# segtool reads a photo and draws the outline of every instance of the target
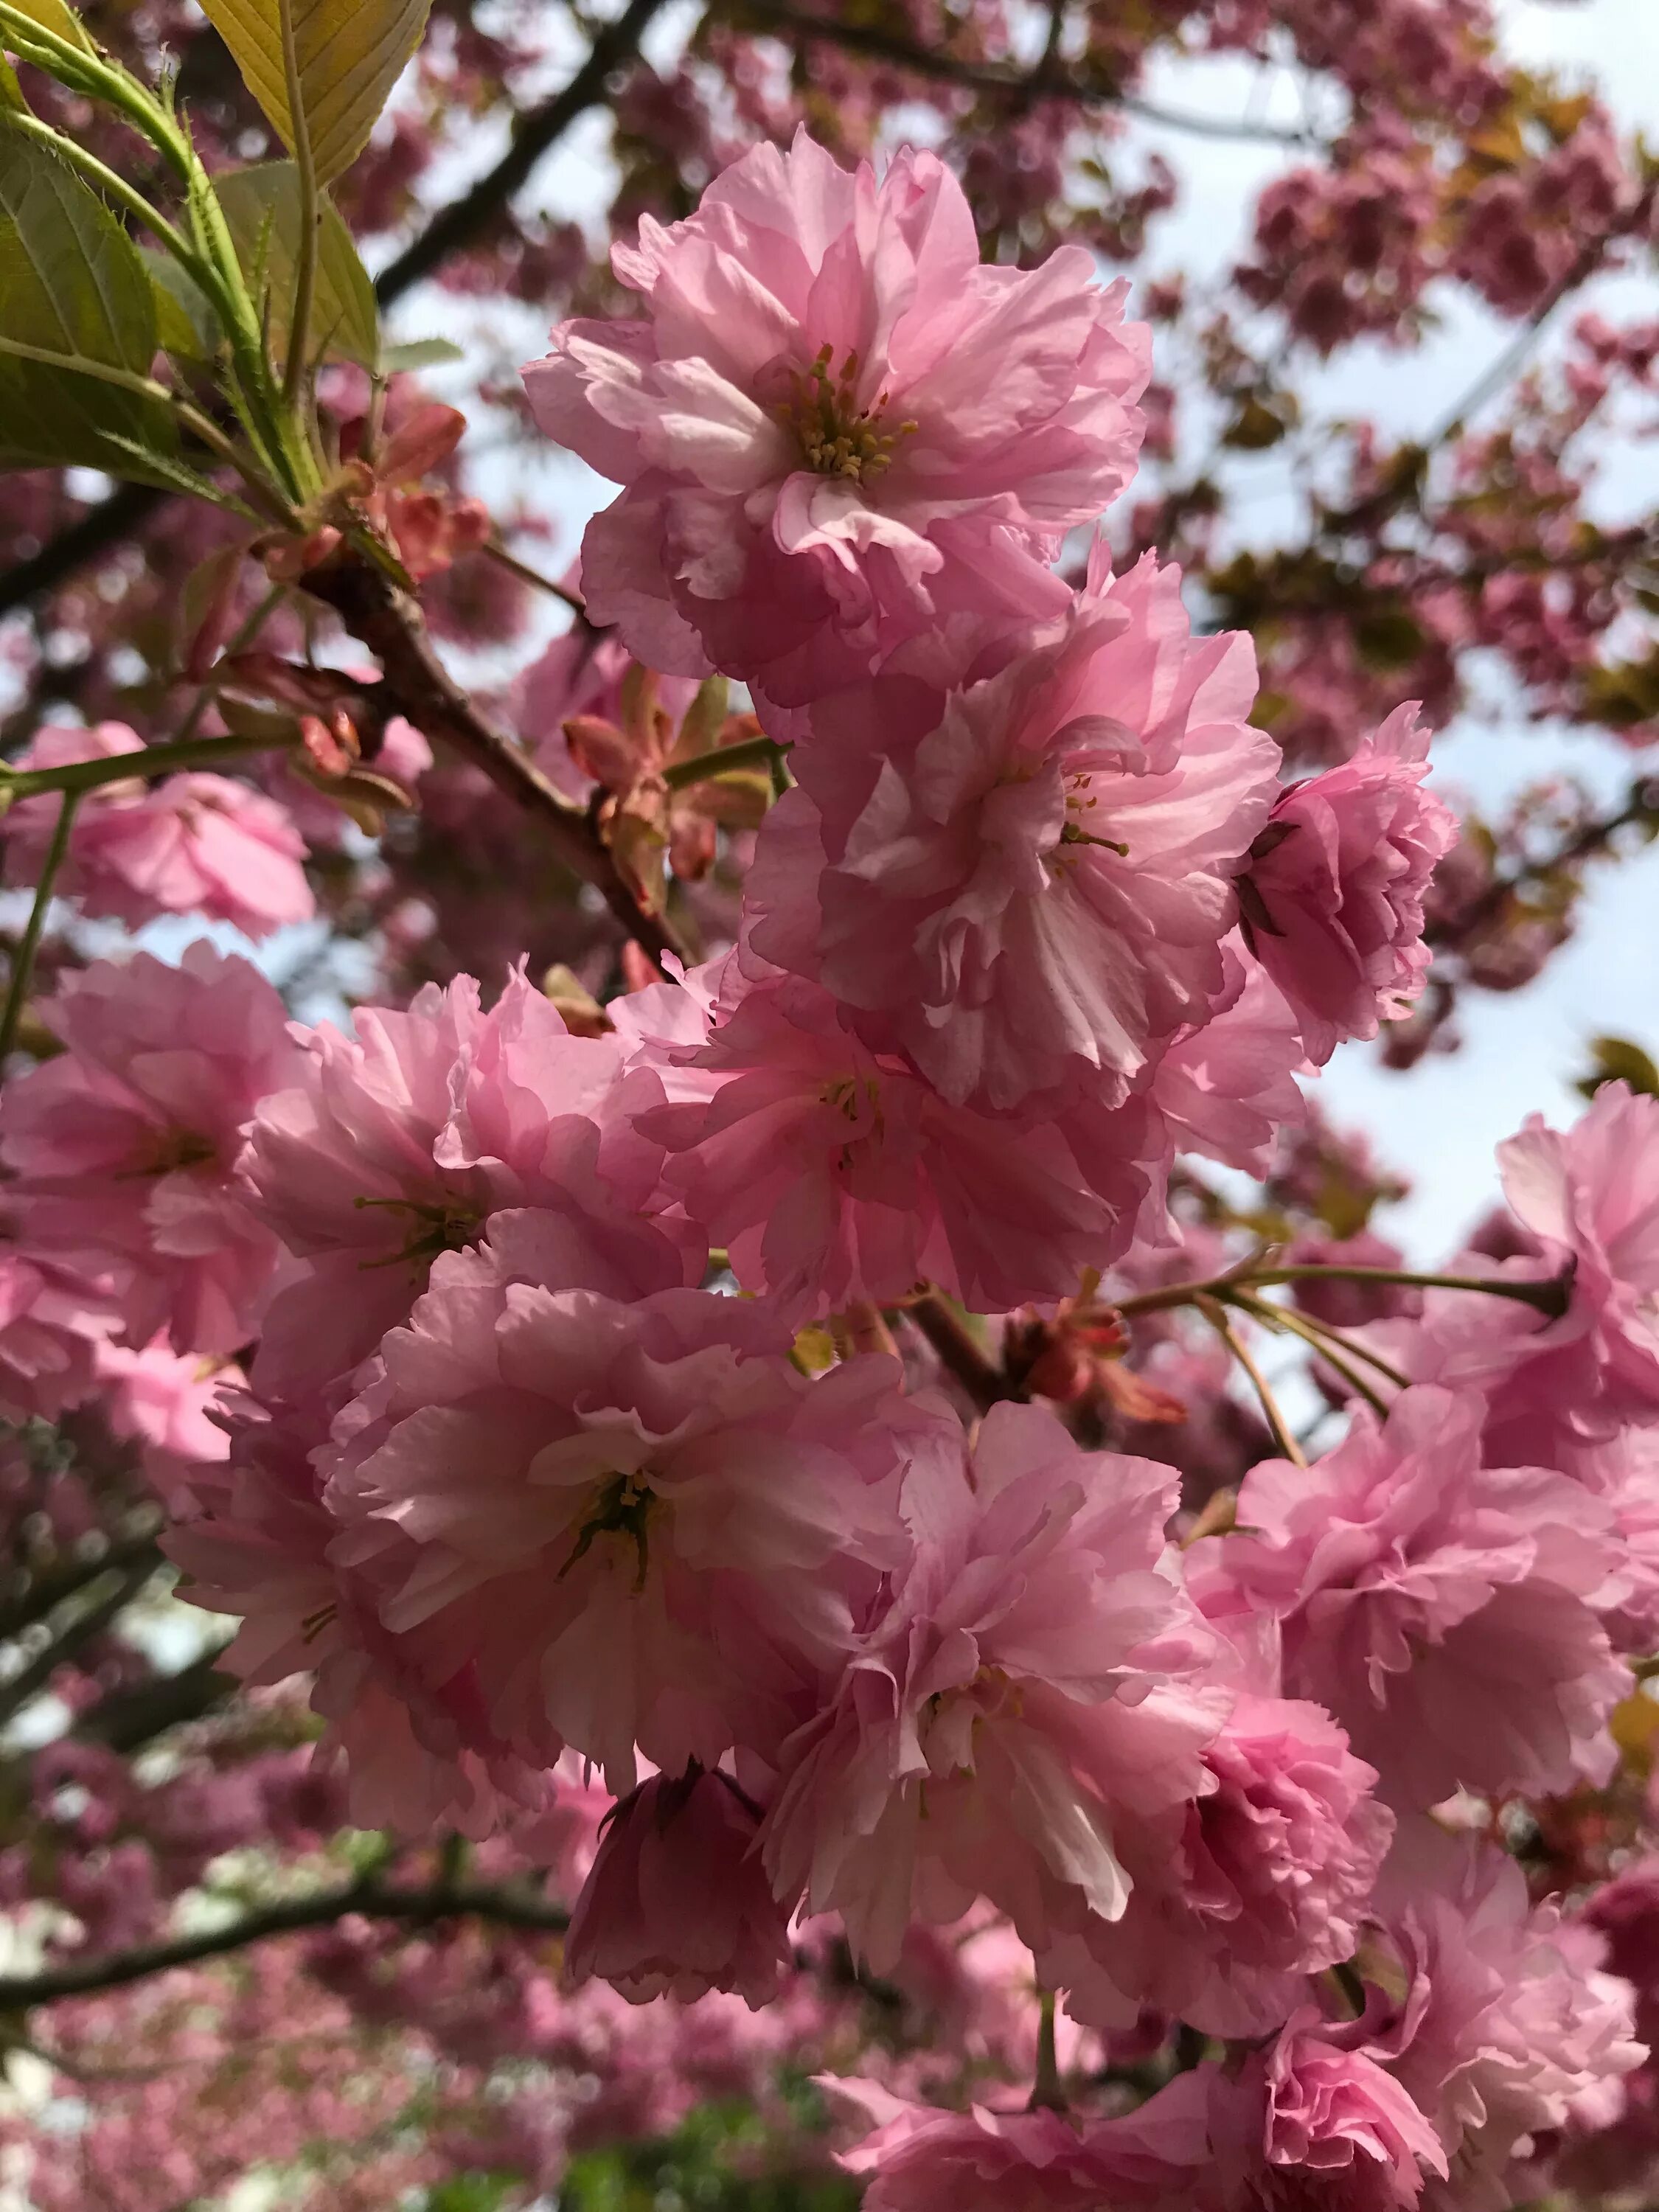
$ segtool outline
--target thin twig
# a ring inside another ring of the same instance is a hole
[[[1302,1468],[1307,1465],[1306,1458],[1284,1417],[1271,1386],[1217,1298],[1206,1293],[1200,1293],[1192,1303],[1211,1324],[1252,1383],[1281,1455]]]
[[[0,2013],[24,2012],[40,2005],[123,1987],[162,1972],[234,1954],[275,1937],[327,1927],[349,1916],[425,1924],[467,1917],[530,1931],[562,1935],[569,1923],[567,1911],[529,1893],[489,1886],[459,1886],[450,1889],[383,1887],[369,1881],[273,1903],[222,1927],[88,1960],[75,1959],[33,1975],[0,1977]]]
[[[18,948],[0,1021],[0,1068],[12,1052],[27,996],[34,963],[57,877],[66,856],[78,798],[73,791],[65,791],[24,933]]]

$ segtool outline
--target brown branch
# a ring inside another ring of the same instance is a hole
[[[584,811],[562,796],[520,745],[486,719],[441,662],[429,641],[418,604],[380,573],[362,562],[349,562],[314,569],[303,579],[306,590],[331,606],[380,662],[386,694],[402,714],[429,738],[445,742],[480,769],[499,789],[532,813],[564,865],[600,890],[625,933],[641,943],[653,958],[684,951],[667,918],[642,910]]]
[[[814,38],[866,58],[884,61],[921,76],[1027,105],[1038,99],[1065,99],[1083,106],[1115,106],[1150,124],[1212,139],[1306,147],[1319,143],[1310,132],[1167,109],[1131,93],[1109,79],[1066,70],[1056,58],[1061,9],[1051,15],[1048,48],[1036,67],[1028,72],[995,63],[972,62],[917,43],[875,24],[842,20],[777,3],[775,0],[734,0],[728,19],[736,29],[775,35],[798,42]]]
[[[528,1931],[562,1935],[568,1925],[568,1912],[532,1893],[490,1886],[442,1885],[420,1889],[381,1887],[371,1881],[273,1903],[222,1927],[92,1959],[74,1959],[32,1976],[0,1977],[0,2014],[23,2013],[36,2006],[111,1990],[170,1970],[236,1953],[274,1937],[328,1927],[351,1915],[417,1925],[467,1917]]]
[[[905,1309],[911,1321],[927,1339],[945,1369],[982,1412],[1005,1400],[1022,1400],[1025,1394],[986,1352],[946,1299],[939,1291],[928,1291]]]
[[[204,1717],[241,1687],[238,1679],[220,1670],[222,1649],[214,1650],[175,1673],[111,1691],[94,1706],[76,1716],[70,1732],[75,1739],[100,1743],[123,1754],[137,1751],[169,1729]]]

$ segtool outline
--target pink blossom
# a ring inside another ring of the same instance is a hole
[[[198,942],[172,967],[141,952],[122,965],[101,961],[64,978],[40,1014],[66,1050],[8,1084],[0,1097],[0,1156],[15,1177],[12,1200],[27,1243],[72,1257],[78,1269],[112,1279],[128,1342],[145,1346],[164,1328],[180,1353],[233,1352],[252,1334],[276,1256],[275,1240],[244,1206],[232,1173],[245,1125],[261,1098],[290,1078],[296,1060],[278,994],[247,962]]]
[[[1235,919],[1231,878],[1268,814],[1278,749],[1245,721],[1253,696],[1253,657],[1242,635],[1191,640],[1176,572],[1147,561],[1115,581],[1098,567],[1062,619],[1000,673],[949,696],[941,721],[908,753],[880,758],[871,787],[848,781],[855,805],[841,822],[809,797],[854,775],[835,761],[775,807],[762,830],[750,887],[757,953],[819,981],[848,1007],[873,1045],[903,1048],[950,1103],[1000,1111],[1049,1092],[1118,1103],[1178,1029],[1206,1019],[1226,981],[1221,945]]]
[[[1475,1839],[1454,1840],[1422,1821],[1403,1832],[1378,1896],[1382,1930],[1364,2022],[1369,2045],[1431,2118],[1453,2162],[1449,2205],[1507,2205],[1501,2173],[1521,2137],[1563,2126],[1581,2100],[1615,2087],[1646,2055],[1632,2036],[1632,1991],[1603,1970],[1603,1941],[1586,1923],[1565,1920],[1556,1902],[1531,1903],[1522,1870],[1505,1852]]]
[[[763,1309],[710,1293],[669,1290],[628,1304],[560,1284],[563,1231],[544,1238],[544,1216],[500,1215],[479,1252],[444,1255],[406,1327],[390,1332],[381,1348],[385,1372],[336,1421],[326,1501],[343,1527],[329,1556],[377,1586],[384,1626],[471,1666],[491,1730],[532,1765],[550,1766],[566,1742],[604,1768],[613,1789],[634,1786],[636,1750],[659,1767],[714,1766],[738,1742],[767,1756],[811,1709],[817,1677],[848,1646],[854,1611],[900,1542],[888,1494],[904,1441],[894,1363],[869,1357],[809,1382],[788,1358],[788,1334]]]
[[[1287,788],[1275,803],[1241,890],[1252,949],[1296,1010],[1309,1057],[1322,1066],[1343,1037],[1373,1038],[1381,1021],[1400,1018],[1422,989],[1431,956],[1423,940],[1423,897],[1436,864],[1457,840],[1458,824],[1449,807],[1421,787],[1427,768],[1428,736],[1413,704],[1398,709],[1340,765]]]
[[[979,2105],[960,2112],[907,2103],[872,2081],[823,2076],[818,2084],[848,2118],[864,2122],[872,2130],[840,2160],[854,2173],[867,2176],[863,2201],[871,2212],[1097,2212],[1103,2205],[1183,2212],[1216,2212],[1224,2201],[1211,2166],[1207,2070],[1183,2074],[1130,2112],[1111,2119],[1067,2116],[1043,2109],[1018,2112],[994,2112]]]
[[[802,131],[788,151],[757,146],[708,186],[695,216],[667,228],[643,216],[637,245],[612,249],[617,276],[648,301],[648,319],[562,325],[551,356],[525,371],[532,407],[542,428],[625,490],[588,528],[582,550],[583,587],[592,620],[617,626],[641,661],[678,676],[724,671],[788,708],[869,672],[907,641],[957,618],[1004,631],[1062,611],[1066,590],[1049,566],[1067,529],[1091,522],[1129,478],[1141,430],[1133,403],[1147,378],[1147,333],[1122,319],[1127,285],[1099,289],[1086,252],[1063,246],[1034,270],[981,266],[969,206],[951,173],[930,152],[902,152],[879,185],[869,163],[850,176]]]
[[[1347,1439],[1305,1468],[1272,1460],[1253,1468],[1238,1492],[1238,1534],[1225,1538],[1200,1601],[1220,1625],[1266,1610],[1279,1620],[1286,1691],[1326,1705],[1396,1802],[1431,1806],[1458,1787],[1545,1793],[1607,1776],[1615,1755],[1604,1723],[1630,1681],[1613,1654],[1595,1607],[1620,1591],[1618,1553],[1607,1507],[1577,1484],[1550,1469],[1483,1466],[1480,1440],[1486,1407],[1478,1395],[1419,1385],[1401,1394],[1383,1425],[1357,1412]]]
[[[405,1320],[438,1253],[471,1243],[492,1211],[530,1205],[565,1217],[590,1254],[580,1280],[621,1297],[701,1278],[703,1254],[693,1236],[676,1243],[639,1218],[637,1191],[616,1192],[598,1170],[605,1105],[622,1071],[622,1050],[614,1040],[571,1036],[554,1006],[517,971],[488,1015],[471,978],[422,988],[404,1010],[358,1008],[349,1038],[328,1024],[295,1032],[304,1050],[295,1085],[261,1102],[240,1165],[255,1209],[294,1255],[274,1296],[254,1378],[262,1392],[290,1396],[350,1374],[389,1328]]]
[[[1498,1150],[1506,1197],[1521,1222],[1541,1242],[1549,1272],[1571,1267],[1571,1299],[1566,1322],[1551,1332],[1551,1340],[1581,1336],[1578,1363],[1590,1362],[1593,1376],[1580,1375],[1573,1396],[1594,1401],[1588,1412],[1651,1422],[1659,1412],[1659,1100],[1634,1093],[1623,1081],[1604,1085],[1570,1131],[1558,1133],[1534,1115]]]
[[[1293,2014],[1271,2045],[1248,2056],[1237,2077],[1216,2095],[1216,2155],[1236,2201],[1272,2208],[1331,2207],[1335,2212],[1387,2212],[1419,2202],[1427,2177],[1446,2175],[1446,2156],[1431,2121],[1402,2085],[1348,2034],[1330,2029],[1310,2006]]]
[[[1211,1786],[1185,1808],[1124,1838],[1134,1883],[1123,1918],[1058,1946],[1041,1962],[1045,1978],[1070,1989],[1066,2008],[1077,2018],[1102,2027],[1131,2027],[1144,2004],[1223,2036],[1261,2033],[1279,2026],[1296,2007],[1306,1975],[1349,1958],[1357,1948],[1367,1903],[1395,1823],[1370,1794],[1376,1773],[1350,1753],[1344,1734],[1313,1704],[1244,1694],[1204,1755]]]
[[[611,1810],[597,1857],[573,1910],[565,1952],[566,1972],[576,1984],[597,1975],[636,2004],[666,1992],[686,2002],[715,1989],[737,1990],[754,2009],[775,1998],[789,1953],[787,1915],[775,1903],[754,1847],[760,1814],[728,1776],[694,1766],[681,1777],[653,1776]]]
[[[191,1485],[204,1467],[225,1461],[229,1442],[222,1425],[214,1418],[222,1388],[240,1383],[240,1376],[217,1361],[179,1357],[161,1340],[141,1349],[105,1344],[97,1350],[104,1416],[112,1434],[137,1443],[146,1478],[169,1505]]]
[[[774,975],[722,1006],[702,1048],[671,1049],[663,1075],[674,1089],[704,1088],[709,1095],[649,1106],[642,1056],[632,1095],[635,1130],[665,1148],[662,1186],[729,1255],[738,1284],[805,1317],[842,1310],[856,1300],[892,1303],[930,1280],[979,1312],[1073,1294],[1085,1269],[1107,1264],[1127,1244],[1149,1186],[1134,1155],[1148,1141],[1144,1112],[1097,1117],[1075,1134],[1060,1122],[989,1117],[949,1103],[898,1054],[872,1053],[843,1022],[823,990],[799,978]],[[1104,1121],[1113,1121],[1115,1146],[1099,1141]]]
[[[356,1825],[422,1838],[445,1826],[479,1837],[501,1826],[518,1806],[541,1810],[551,1798],[550,1779],[490,1735],[471,1666],[446,1658],[435,1669],[421,1639],[389,1633],[379,1620],[374,1589],[330,1559],[339,1526],[323,1503],[323,1481],[312,1462],[315,1437],[307,1420],[286,1408],[275,1418],[247,1401],[234,1409],[228,1464],[198,1466],[191,1486],[193,1516],[169,1532],[164,1546],[188,1578],[184,1589],[194,1605],[240,1618],[238,1632],[218,1662],[255,1691],[312,1672],[311,1705],[327,1724],[315,1757],[322,1778],[344,1771],[350,1816]]]
[[[1204,1020],[1176,1035],[1158,1061],[1150,1096],[1174,1147],[1198,1152],[1247,1172],[1266,1173],[1279,1132],[1303,1121],[1307,1107],[1294,1077],[1302,1056],[1296,1018],[1275,983],[1236,939],[1230,939],[1222,945],[1223,978],[1220,994]]]
[[[32,1419],[52,1420],[98,1390],[98,1353],[121,1325],[119,1316],[106,1290],[91,1285],[73,1268],[40,1253],[26,1254],[14,1245],[0,1244],[0,1419],[20,1425]]]
[[[284,924],[310,920],[316,909],[304,872],[305,842],[285,808],[260,792],[216,774],[187,771],[153,781],[135,778],[102,787],[82,797],[73,823],[67,860],[56,881],[58,891],[78,899],[88,915],[112,917],[136,928],[161,914],[196,914],[234,925],[256,940]],[[143,740],[123,723],[105,722],[91,729],[44,728],[17,760],[21,769],[58,768],[73,763],[145,751]],[[20,800],[4,823],[4,877],[9,884],[36,883],[63,802],[51,793]]]
[[[836,1692],[783,1753],[784,1780],[766,1825],[766,1856],[780,1895],[806,1892],[808,1910],[841,1911],[854,1948],[878,1972],[895,1961],[909,1918],[954,1919],[981,1893],[1010,1916],[1028,1947],[1041,1953],[1059,1933],[1123,1917],[1132,1885],[1115,1840],[1120,1821],[1169,1812],[1208,1786],[1201,1757],[1227,1702],[1194,1681],[1211,1647],[1182,1589],[1163,1529],[1175,1503],[1172,1471],[1145,1461],[1080,1452],[1059,1421],[1036,1407],[1001,1404],[985,1417],[970,1466],[945,1442],[912,1460],[902,1498],[915,1549],[886,1605],[857,1641]]]

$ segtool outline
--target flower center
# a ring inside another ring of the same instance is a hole
[[[465,1249],[477,1233],[480,1218],[477,1212],[459,1205],[447,1205],[403,1199],[357,1196],[353,1202],[357,1209],[381,1209],[410,1217],[407,1243],[387,1257],[362,1263],[365,1270],[405,1263],[427,1264],[444,1251]]]
[[[848,1075],[826,1085],[820,1094],[821,1103],[834,1107],[849,1125],[848,1140],[839,1152],[839,1165],[844,1171],[853,1164],[854,1144],[882,1137],[883,1123],[879,1084],[875,1077]]]
[[[1064,852],[1066,847],[1091,846],[1107,849],[1126,858],[1130,851],[1127,844],[1096,834],[1086,826],[1088,813],[1098,805],[1098,798],[1090,793],[1091,779],[1087,773],[1076,772],[1066,778],[1066,817],[1060,830],[1060,845],[1053,857],[1056,864],[1063,867],[1072,866],[1072,856]]]
[[[918,428],[916,422],[908,419],[890,433],[882,428],[889,395],[884,391],[872,407],[860,409],[855,398],[860,364],[856,351],[848,352],[839,371],[832,376],[833,347],[826,342],[807,369],[791,368],[792,397],[775,407],[775,416],[794,434],[806,465],[817,473],[864,483],[880,477],[890,467],[898,440]]]
[[[562,1582],[589,1552],[598,1537],[614,1534],[634,1544],[637,1560],[634,1585],[635,1594],[644,1589],[649,1566],[649,1525],[658,1502],[651,1488],[637,1474],[617,1474],[599,1486],[588,1515],[581,1524],[573,1548],[556,1577]]]

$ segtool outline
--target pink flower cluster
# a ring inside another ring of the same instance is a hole
[[[1069,2126],[1052,2105],[1053,2021],[1030,2112],[934,2112],[859,2087],[875,2212],[988,2197],[1036,2206],[1493,2203],[1506,2165],[1638,2064],[1626,1989],[1494,1844],[1439,1851],[1435,1808],[1560,1793],[1607,1776],[1629,1645],[1659,1620],[1659,1518],[1644,1497],[1659,1408],[1659,1104],[1607,1092],[1571,1137],[1529,1127],[1507,1152],[1510,1194],[1536,1248],[1495,1279],[1534,1302],[1454,1291],[1361,1323],[1377,1388],[1324,1454],[1250,1464],[1229,1512],[1184,1518],[1175,1468],[1116,1449],[1084,1383],[1122,1349],[1097,1293],[1179,1258],[1171,1202],[1183,1156],[1257,1173],[1304,1109],[1295,1077],[1404,1012],[1425,983],[1424,893],[1453,836],[1410,708],[1327,773],[1284,787],[1243,636],[1194,635],[1172,566],[1054,565],[1133,472],[1148,343],[1078,248],[1030,270],[981,267],[962,188],[931,155],[849,175],[805,137],[728,169],[693,216],[616,253],[641,319],[566,325],[528,380],[538,419],[624,488],[588,532],[581,571],[589,617],[670,679],[738,676],[788,763],[725,947],[568,1025],[520,967],[493,1000],[469,977],[336,1027],[293,1025],[259,973],[207,949],[71,975],[45,1010],[62,1048],[0,1097],[13,1264],[0,1279],[0,1389],[29,1414],[109,1384],[179,1510],[169,1546],[197,1603],[243,1620],[228,1662],[262,1689],[302,1673],[360,1825],[485,1838],[547,1811],[572,1763],[617,1796],[574,1912],[566,1966],[635,2002],[722,1992],[766,2005],[817,1917],[834,1915],[860,1968],[896,1974],[917,1933],[992,1912],[1081,2037],[1160,2042],[1173,2022],[1225,2047],[1132,2111]],[[167,787],[88,805],[80,880],[133,882],[161,830],[202,912],[228,882],[274,921],[284,900]],[[985,1316],[1054,1340],[972,1408],[889,1332],[918,1303],[971,1376]],[[567,725],[570,765],[602,765],[615,641]],[[211,1440],[175,1363],[237,1356]],[[615,800],[662,763],[635,750],[599,778]]]

